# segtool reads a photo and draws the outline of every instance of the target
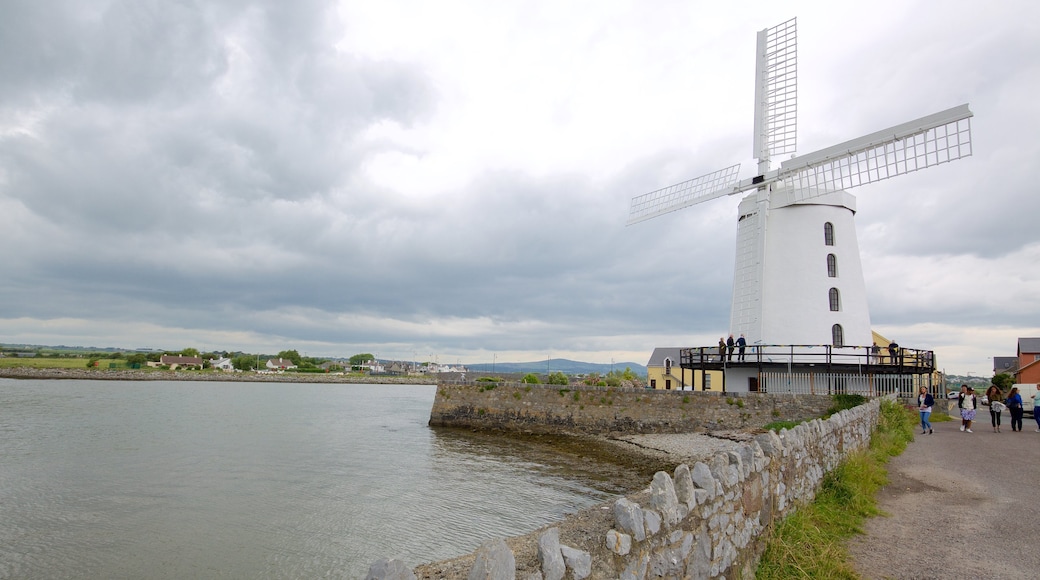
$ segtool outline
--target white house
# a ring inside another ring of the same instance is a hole
[[[266,368],[272,370],[286,370],[295,369],[298,367],[291,360],[287,359],[278,358],[276,359],[269,359],[266,363]]]
[[[232,372],[235,370],[230,358],[219,358],[211,361],[211,368],[218,369],[227,372]]]

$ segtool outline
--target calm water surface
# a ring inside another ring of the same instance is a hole
[[[412,566],[469,552],[485,539],[522,534],[613,495],[611,485],[576,476],[546,458],[504,441],[430,429],[427,424],[435,390],[434,386],[90,381],[19,381],[0,378],[0,578],[362,578],[373,560],[397,556]]]

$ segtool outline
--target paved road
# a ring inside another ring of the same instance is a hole
[[[880,492],[880,508],[891,516],[872,518],[865,527],[866,535],[856,538],[850,546],[856,569],[865,578],[925,579],[962,578],[1040,579],[1040,438],[1035,421],[1026,415],[1023,432],[1011,432],[1008,412],[1003,413],[1002,433],[992,433],[988,409],[981,409],[972,434],[959,431],[960,420],[934,424],[934,435],[918,435],[902,455],[893,458],[888,467],[890,484]]]

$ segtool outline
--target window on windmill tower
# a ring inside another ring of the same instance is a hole
[[[827,268],[828,276],[833,278],[837,276],[837,271],[836,256],[833,254],[828,254],[826,259],[827,263]]]
[[[825,245],[830,246],[834,246],[834,225],[830,222],[826,222],[824,225],[824,229]]]
[[[832,326],[832,345],[836,347],[840,347],[844,346],[843,328],[840,324],[836,324]]]
[[[830,311],[840,311],[840,294],[837,288],[831,288],[829,291],[829,301]]]

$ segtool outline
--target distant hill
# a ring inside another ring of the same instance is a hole
[[[525,373],[547,374],[551,372],[562,372],[568,375],[596,373],[604,375],[612,370],[623,371],[629,367],[637,376],[646,377],[647,373],[646,367],[635,362],[598,363],[591,363],[561,359],[550,359],[546,361],[510,363],[506,362],[469,364],[465,365],[471,372]]]

